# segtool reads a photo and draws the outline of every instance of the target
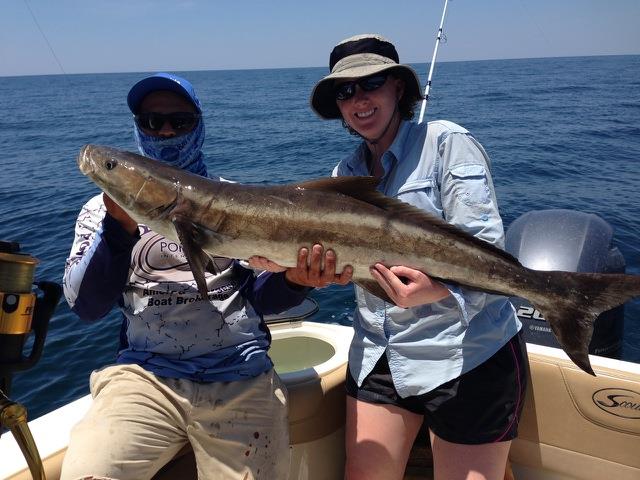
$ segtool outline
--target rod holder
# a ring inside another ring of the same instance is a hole
[[[29,469],[34,480],[46,480],[43,464],[36,445],[28,425],[26,408],[22,405],[11,400],[0,389],[0,427],[9,429],[21,450],[27,462]]]

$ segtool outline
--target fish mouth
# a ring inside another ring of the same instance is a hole
[[[77,163],[80,170],[82,174],[88,176],[95,171],[95,167],[94,163],[91,158],[92,145],[86,145],[81,148],[77,158]]]

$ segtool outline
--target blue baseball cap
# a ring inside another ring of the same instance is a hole
[[[171,91],[186,98],[194,105],[199,113],[203,113],[202,112],[199,100],[191,83],[182,77],[168,73],[161,72],[145,78],[136,83],[130,90],[127,97],[127,103],[132,113],[137,114],[141,103],[146,96],[152,92],[162,90]]]

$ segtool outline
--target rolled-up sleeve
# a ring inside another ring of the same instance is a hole
[[[491,175],[489,158],[480,144],[469,134],[453,133],[444,140],[440,150],[443,163],[441,186],[441,198],[445,220],[478,238],[501,248],[504,244],[504,232]]]

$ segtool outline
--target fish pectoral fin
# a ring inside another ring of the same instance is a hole
[[[377,297],[383,300],[388,303],[395,305],[395,304],[381,286],[374,280],[362,279],[352,281],[356,284],[368,292]]]
[[[206,267],[213,261],[206,252],[202,249],[204,235],[201,229],[185,216],[176,213],[172,218],[172,222],[175,228],[179,239],[182,245],[185,256],[192,272],[202,299],[208,299],[208,290],[204,274]]]

